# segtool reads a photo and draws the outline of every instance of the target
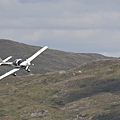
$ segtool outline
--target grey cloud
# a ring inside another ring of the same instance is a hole
[[[24,4],[25,3],[39,3],[41,2],[44,3],[42,2],[46,3],[53,2],[57,2],[57,0],[19,0],[19,2]]]
[[[91,52],[108,53],[106,54],[113,53],[119,53],[120,25],[119,23],[120,19],[120,1],[118,0],[62,0],[58,0],[60,1],[54,0],[0,0],[0,17],[1,15],[0,24],[0,34],[1,38],[11,39],[15,40],[29,44],[40,45],[47,45],[53,48],[74,52]]]

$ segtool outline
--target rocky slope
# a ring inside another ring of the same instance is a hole
[[[1,81],[0,82],[0,119],[5,120],[44,120],[119,120],[120,118],[120,64],[120,60],[112,60],[106,59],[108,60],[98,60],[86,63],[76,68],[69,70],[63,70],[55,72],[51,72],[44,74],[39,74],[21,77],[9,77]]]

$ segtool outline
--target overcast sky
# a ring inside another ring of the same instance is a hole
[[[48,45],[52,49],[56,49],[65,51],[81,53],[81,52],[90,53],[101,53],[105,55],[116,56],[120,56],[120,0],[0,0],[0,39],[10,39],[15,41],[22,42],[27,44],[41,46]]]

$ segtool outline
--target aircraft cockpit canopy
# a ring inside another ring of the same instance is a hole
[[[19,66],[20,64],[21,62],[22,64],[22,59],[15,59],[17,60],[13,61],[13,65],[15,66]]]

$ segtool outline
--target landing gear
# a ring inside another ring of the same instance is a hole
[[[28,72],[30,72],[29,66],[28,66],[24,69]]]
[[[18,75],[15,73],[12,74],[14,77]]]
[[[30,69],[28,67],[27,72],[30,72]]]

